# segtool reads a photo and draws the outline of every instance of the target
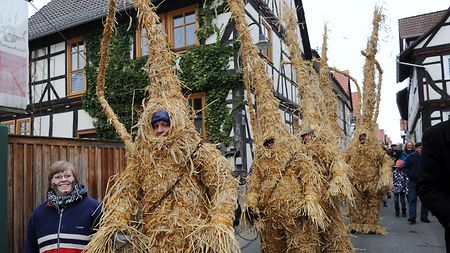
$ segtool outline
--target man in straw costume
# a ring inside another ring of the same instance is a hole
[[[304,143],[301,149],[310,156],[318,166],[320,174],[324,178],[322,186],[321,202],[327,216],[330,221],[325,228],[319,231],[320,247],[321,252],[355,252],[350,240],[340,210],[341,205],[345,202],[352,204],[354,200],[353,189],[347,174],[350,169],[340,151],[340,130],[337,124],[336,101],[336,96],[332,89],[331,74],[327,65],[326,26],[325,30],[320,65],[320,77],[318,77],[311,63],[304,61],[302,57],[296,34],[297,24],[294,11],[284,4],[283,9],[283,20],[286,25],[286,39],[290,48],[292,64],[299,78],[299,95],[301,103],[302,121],[302,130],[300,134]]]
[[[245,208],[244,217],[255,218],[253,222],[261,237],[262,248],[265,253],[294,252],[319,252],[317,239],[313,237],[318,227],[324,227],[327,221],[319,201],[320,197],[318,187],[321,179],[311,158],[298,151],[301,141],[289,132],[279,113],[278,103],[273,94],[273,84],[266,71],[266,63],[259,55],[253,42],[245,20],[244,5],[242,0],[229,0],[228,4],[234,16],[241,46],[244,69],[244,76],[247,92],[247,99],[249,104],[252,124],[255,135],[255,158],[253,162],[253,173],[249,178],[245,200]],[[250,70],[256,97],[257,116],[253,109],[253,103],[250,97]]]
[[[101,58],[97,84],[97,95],[107,115],[124,141],[130,159],[125,170],[114,178],[112,187],[108,190],[104,202],[104,215],[99,229],[87,247],[86,252],[144,252],[173,253],[178,252],[233,253],[240,251],[238,243],[235,239],[232,224],[237,201],[237,181],[232,177],[230,164],[214,146],[203,142],[193,126],[192,115],[187,102],[180,90],[180,82],[175,73],[172,54],[166,44],[166,39],[163,33],[154,7],[149,1],[137,0],[135,4],[139,14],[140,24],[145,25],[150,53],[146,67],[150,83],[145,90],[149,96],[143,102],[144,110],[138,124],[138,132],[134,142],[114,114],[104,98],[103,90],[108,49],[114,24],[114,17],[116,9],[116,0],[110,0],[107,18],[103,35]]]
[[[375,8],[374,13],[372,34],[368,42],[366,51],[361,53],[366,57],[364,68],[363,93],[362,95],[363,99],[359,107],[356,111],[356,128],[353,139],[346,152],[346,159],[352,168],[352,181],[357,191],[357,195],[355,201],[355,206],[349,209],[350,222],[348,228],[349,232],[379,234],[385,234],[385,229],[378,222],[380,210],[380,204],[383,200],[383,196],[392,188],[391,160],[378,142],[375,136],[374,131],[375,126],[378,115],[381,93],[382,73],[381,67],[375,58],[377,52],[378,30],[384,18],[379,8]],[[378,72],[378,80],[375,80],[375,68]]]

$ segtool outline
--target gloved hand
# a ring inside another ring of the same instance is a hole
[[[125,229],[124,231],[123,229],[118,231],[113,234],[114,245],[116,249],[119,249],[123,247],[128,244],[131,240],[131,238],[127,235]]]

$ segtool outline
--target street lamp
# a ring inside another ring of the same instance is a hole
[[[259,33],[258,42],[255,43],[255,44],[259,49],[263,50],[269,48],[270,44],[270,43],[267,38],[263,33],[263,31],[261,26],[262,25],[256,22],[252,22],[248,27],[252,26],[253,25],[257,25],[258,27]]]

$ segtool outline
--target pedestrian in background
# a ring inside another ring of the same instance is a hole
[[[402,151],[398,158],[404,161],[406,161],[407,156],[415,151],[415,146],[414,142],[410,141],[407,141],[404,147],[403,153]]]
[[[422,144],[423,143],[419,142],[415,144],[415,151],[408,155],[405,163],[404,170],[408,178],[408,194],[409,210],[409,214],[408,223],[412,224],[416,223],[416,215],[417,201],[416,186],[420,171],[421,161]],[[421,221],[425,223],[430,223],[430,220],[428,218],[428,211],[426,207],[421,203]]]
[[[417,184],[417,192],[420,198],[430,211],[434,214],[445,229],[445,237],[447,252],[450,253],[450,166],[450,121],[446,121],[430,128],[424,133],[423,140],[424,150],[423,150],[421,170]]]
[[[34,210],[29,220],[24,250],[25,253],[51,252],[81,252],[88,243],[99,221],[101,210],[99,202],[87,196],[87,191],[84,185],[79,184],[77,173],[72,164],[66,161],[57,161],[51,165],[49,169],[48,180],[49,187],[46,195],[46,201]]]
[[[400,216],[400,203],[401,205],[401,209],[403,218],[404,217],[406,217],[406,202],[407,184],[408,180],[407,176],[404,172],[403,169],[404,165],[404,161],[399,159],[400,160],[397,160],[394,166],[393,177],[393,181],[394,189],[393,187],[394,198],[395,216],[398,217]]]

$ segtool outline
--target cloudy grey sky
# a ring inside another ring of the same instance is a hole
[[[329,65],[344,70],[349,70],[352,75],[362,84],[364,57],[359,53],[366,48],[367,39],[370,35],[373,12],[375,5],[382,6],[386,19],[384,28],[380,33],[379,52],[376,57],[384,70],[382,92],[382,98],[378,122],[394,142],[401,142],[399,123],[400,118],[395,99],[395,93],[406,86],[406,82],[396,84],[396,71],[395,58],[399,53],[398,30],[398,19],[421,14],[443,10],[449,8],[449,0],[387,0],[383,1],[377,0],[345,0],[341,1],[331,0],[303,0],[310,42],[313,49],[320,49],[322,43],[323,27],[326,22],[328,30]],[[32,2],[38,9],[45,5],[50,0],[33,0]],[[28,10],[30,16],[36,11],[30,3]]]
[[[345,0],[341,1],[331,0],[303,0],[305,14],[310,42],[313,49],[320,49],[322,44],[323,27],[326,22],[328,29],[328,49],[329,65],[344,70],[349,70],[351,75],[355,77],[361,85],[362,82],[364,58],[360,53],[365,47],[372,30],[371,24],[375,5],[382,6],[386,19],[384,28],[380,33],[379,51],[377,57],[384,71],[383,78],[381,103],[378,121],[380,128],[384,129],[394,142],[401,142],[399,126],[400,117],[396,103],[396,92],[406,87],[407,83],[396,83],[396,57],[399,53],[398,24],[398,19],[436,11],[447,10],[449,6],[449,0],[387,0],[383,1],[373,0]]]

